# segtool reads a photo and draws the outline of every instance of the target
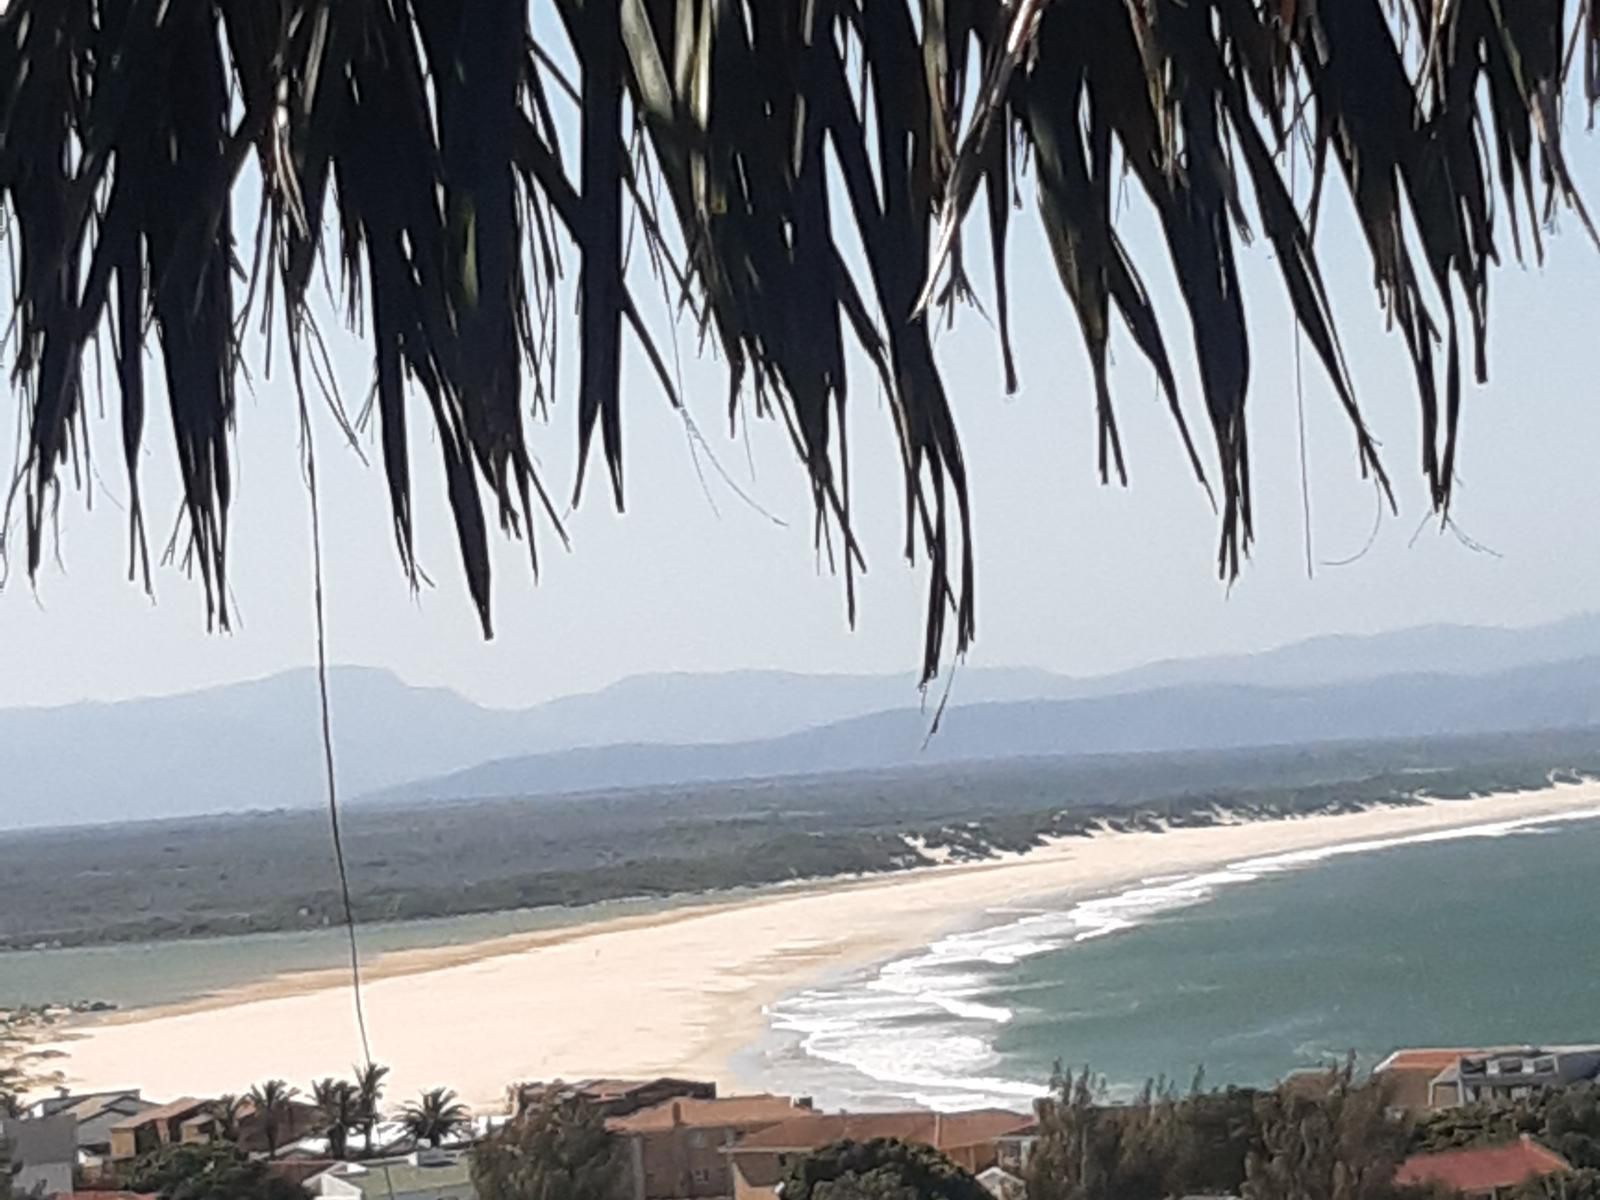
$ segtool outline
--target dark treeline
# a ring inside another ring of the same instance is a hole
[[[1022,760],[930,769],[515,800],[350,809],[345,834],[358,921],[409,920],[687,894],[909,868],[929,861],[905,842],[909,836],[965,860],[1036,847],[1045,839],[1119,829],[1206,825],[1225,819],[1270,819],[1543,787],[1552,779],[1600,773],[1600,754],[1574,733],[1461,740],[1283,748],[1228,754],[1117,757],[1103,760]],[[285,812],[23,835],[0,844],[0,950],[317,929],[343,918],[323,819],[313,813]]]

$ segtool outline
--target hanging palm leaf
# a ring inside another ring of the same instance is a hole
[[[974,565],[962,444],[929,333],[929,307],[972,294],[962,262],[966,214],[984,193],[1006,388],[1016,388],[1004,255],[1017,170],[1031,163],[1043,229],[1090,353],[1104,477],[1126,475],[1105,364],[1114,313],[1154,368],[1198,476],[1208,477],[1182,412],[1170,346],[1142,276],[1170,269],[1189,317],[1221,501],[1220,571],[1231,577],[1253,536],[1248,421],[1250,350],[1236,261],[1242,236],[1258,225],[1275,252],[1289,306],[1353,424],[1358,465],[1389,489],[1345,366],[1313,239],[1331,162],[1363,230],[1380,298],[1412,361],[1422,420],[1422,469],[1437,510],[1451,502],[1464,360],[1485,380],[1488,283],[1503,246],[1491,194],[1498,188],[1513,251],[1545,253],[1539,229],[1563,203],[1588,227],[1559,139],[1569,46],[1581,42],[1589,101],[1600,89],[1600,17],[1559,0],[843,0],[544,0],[531,16],[524,0],[12,0],[0,4],[0,199],[12,233],[11,380],[26,410],[27,443],[18,489],[28,568],[36,571],[63,470],[86,452],[83,355],[100,333],[111,335],[131,498],[131,570],[149,578],[136,464],[144,426],[143,347],[158,344],[177,445],[189,550],[217,621],[225,624],[231,431],[244,310],[265,295],[301,386],[315,362],[311,283],[326,224],[343,268],[345,311],[371,347],[376,414],[400,557],[414,573],[407,405],[420,398],[433,417],[467,580],[486,633],[492,629],[487,500],[501,529],[534,543],[537,520],[561,528],[530,453],[523,416],[553,395],[563,242],[577,253],[579,495],[596,431],[615,505],[624,504],[620,364],[626,339],[638,339],[672,403],[680,401],[629,287],[626,230],[642,229],[652,263],[728,361],[731,403],[779,417],[812,484],[819,540],[840,537],[851,602],[861,552],[852,535],[846,427],[848,342],[860,347],[889,400],[904,481],[907,556],[928,558],[926,676],[974,636]],[[1109,197],[1116,171],[1130,173],[1157,215],[1169,262],[1136,264],[1116,231]],[[259,164],[261,225],[240,240],[231,216],[248,156]],[[1294,146],[1306,148],[1311,201],[1303,211],[1286,181]],[[578,145],[560,146],[561,105],[577,123]],[[863,248],[857,269],[840,246]]]

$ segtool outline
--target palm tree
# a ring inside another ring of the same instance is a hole
[[[212,1121],[212,1140],[234,1143],[238,1143],[240,1132],[240,1121],[247,1098],[232,1094],[223,1094],[207,1105],[207,1112]]]
[[[362,1117],[361,1096],[357,1085],[347,1080],[338,1080],[328,1077],[313,1084],[313,1097],[321,1120],[326,1126],[330,1157],[340,1161],[346,1157],[349,1133],[360,1126]]]
[[[298,1090],[286,1084],[283,1080],[273,1079],[253,1087],[247,1097],[259,1122],[269,1158],[275,1157],[283,1133],[293,1134],[295,1118],[294,1100],[299,1095]]]
[[[888,400],[905,487],[908,554],[921,543],[930,567],[924,672],[972,638],[974,576],[965,460],[932,338],[933,309],[970,296],[965,217],[984,196],[1003,387],[1017,387],[1007,304],[1006,246],[1020,168],[1032,166],[1035,206],[1091,359],[1102,479],[1125,474],[1106,370],[1113,309],[1159,380],[1195,473],[1220,483],[1220,572],[1231,577],[1253,536],[1246,412],[1251,350],[1237,264],[1252,203],[1297,322],[1352,424],[1357,464],[1390,489],[1355,399],[1312,236],[1321,202],[1342,191],[1364,234],[1379,303],[1411,357],[1423,431],[1421,465],[1433,506],[1450,502],[1463,360],[1485,378],[1488,280],[1504,248],[1544,255],[1534,177],[1590,226],[1565,164],[1560,117],[1570,63],[1582,61],[1591,104],[1600,88],[1600,25],[1589,6],[1460,0],[1219,0],[1065,3],[1042,0],[840,0],[726,7],[685,0],[491,2],[271,0],[247,4],[8,0],[0,19],[0,189],[19,248],[15,303],[0,310],[26,415],[25,471],[19,481],[30,573],[43,561],[61,467],[85,447],[85,348],[109,330],[128,476],[131,561],[149,579],[138,475],[145,408],[145,344],[159,345],[181,470],[187,533],[214,619],[227,624],[226,539],[237,372],[253,306],[276,322],[297,382],[322,376],[311,286],[328,237],[344,268],[346,316],[370,332],[375,403],[399,556],[415,579],[407,405],[422,400],[435,423],[469,589],[486,633],[491,628],[487,492],[503,530],[530,538],[540,513],[559,531],[557,508],[534,468],[523,417],[553,395],[564,242],[576,253],[578,496],[597,429],[615,504],[623,503],[621,361],[626,328],[674,404],[683,399],[647,322],[626,246],[637,230],[652,266],[729,363],[731,401],[776,414],[811,484],[820,528],[835,530],[850,597],[863,549],[853,540],[845,442],[848,361],[858,354]],[[1156,218],[1196,351],[1211,465],[1191,442],[1166,327],[1114,219],[1113,187],[1130,175]],[[232,197],[243,179],[258,182],[259,226],[235,230]]]
[[[403,1112],[402,1121],[409,1135],[418,1143],[424,1142],[437,1149],[447,1137],[470,1125],[470,1112],[464,1105],[458,1102],[456,1092],[443,1087],[432,1089],[422,1094],[419,1102],[408,1102]]]
[[[373,1153],[373,1139],[374,1129],[380,1117],[380,1104],[384,1089],[384,1082],[390,1068],[369,1062],[364,1066],[354,1068],[358,1110],[358,1124],[365,1137],[365,1153],[369,1158]]]

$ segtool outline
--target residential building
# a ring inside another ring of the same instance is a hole
[[[1462,1056],[1452,1068],[1447,1068],[1435,1082],[1436,1089],[1454,1084],[1461,1103],[1505,1103],[1529,1098],[1537,1092],[1593,1080],[1600,1074],[1600,1046],[1529,1048]]]
[[[278,1115],[274,1149],[280,1150],[302,1137],[323,1132],[325,1123],[315,1105],[298,1101],[289,1101]],[[233,1139],[240,1148],[250,1153],[264,1153],[268,1151],[267,1122],[249,1100],[244,1099],[236,1116],[237,1131]],[[219,1121],[208,1106],[182,1120],[179,1131],[180,1142],[194,1144],[215,1141],[219,1135]]]
[[[68,1114],[30,1119],[0,1119],[0,1142],[4,1142],[5,1152],[0,1159],[9,1175],[14,1193],[23,1197],[34,1193],[49,1195],[73,1190],[77,1148],[75,1119]]]
[[[704,1100],[716,1099],[716,1083],[664,1077],[649,1080],[589,1079],[572,1082],[556,1081],[518,1084],[511,1088],[512,1111],[519,1116],[551,1100],[581,1099],[607,1117],[625,1116],[674,1098]]]
[[[1497,1145],[1471,1147],[1411,1156],[1397,1168],[1395,1183],[1404,1186],[1426,1187],[1460,1194],[1468,1200],[1494,1200],[1531,1179],[1570,1172],[1572,1168],[1561,1156],[1524,1135],[1521,1139]]]
[[[1035,1124],[1034,1117],[1006,1110],[988,1109],[954,1113],[919,1111],[865,1114],[805,1114],[746,1136],[726,1150],[733,1169],[734,1200],[776,1200],[776,1188],[791,1160],[841,1140],[863,1141],[892,1138],[937,1149],[969,1172],[978,1174],[997,1164],[999,1139],[1022,1132]]]
[[[1387,1086],[1391,1108],[1408,1112],[1420,1112],[1453,1105],[1459,1101],[1454,1088],[1435,1088],[1435,1082],[1441,1074],[1458,1062],[1462,1056],[1480,1053],[1476,1050],[1460,1048],[1420,1048],[1396,1050],[1374,1068],[1374,1076]]]
[[[111,1130],[114,1125],[157,1107],[154,1102],[143,1099],[138,1089],[123,1089],[96,1093],[71,1094],[63,1090],[59,1095],[38,1101],[29,1108],[28,1115],[34,1117],[47,1117],[69,1115],[75,1118],[79,1166],[93,1166],[111,1155]]]
[[[176,1145],[182,1141],[182,1129],[184,1122],[204,1112],[210,1101],[189,1096],[145,1110],[116,1122],[110,1128],[110,1156],[115,1162],[133,1159],[165,1146]]]
[[[726,1151],[748,1134],[776,1125],[810,1109],[808,1101],[797,1103],[788,1097],[765,1094],[710,1099],[678,1098],[607,1121],[608,1129],[625,1142],[632,1200],[689,1200],[730,1197],[734,1194],[731,1167]]]
[[[1516,1102],[1544,1089],[1568,1086],[1600,1078],[1600,1045],[1538,1047],[1530,1046],[1490,1049],[1437,1049],[1396,1051],[1375,1068],[1375,1076],[1388,1082],[1392,1090],[1394,1107],[1411,1111],[1426,1111],[1466,1104]]]
[[[441,1151],[420,1151],[405,1158],[374,1160],[358,1163],[341,1163],[305,1181],[306,1190],[313,1196],[345,1198],[354,1200],[477,1200],[477,1193],[472,1183],[469,1161],[464,1155]]]

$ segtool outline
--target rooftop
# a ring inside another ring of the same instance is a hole
[[[1375,1067],[1375,1072],[1400,1071],[1428,1071],[1436,1073],[1456,1064],[1461,1057],[1483,1053],[1482,1050],[1470,1048],[1422,1048],[1396,1050]]]
[[[574,1089],[595,1097],[604,1098],[620,1096],[645,1088],[662,1081],[654,1079],[592,1079],[580,1081],[571,1085]]]
[[[736,1155],[748,1152],[810,1151],[839,1140],[867,1141],[878,1138],[895,1138],[944,1150],[990,1141],[1034,1125],[1033,1117],[999,1108],[944,1114],[921,1110],[893,1113],[837,1114],[810,1114],[794,1116],[774,1126],[750,1134],[728,1151]]]
[[[686,1090],[702,1090],[715,1094],[714,1083],[671,1077],[656,1077],[639,1079],[597,1078],[570,1080],[530,1081],[515,1085],[513,1091],[525,1094],[579,1095],[596,1102],[619,1099],[643,1090],[662,1086]]]
[[[61,1094],[38,1100],[30,1110],[36,1115],[46,1116],[72,1113],[81,1121],[90,1120],[112,1107],[129,1103],[153,1106],[153,1102],[141,1101],[139,1090],[135,1088],[88,1093]]]
[[[151,1122],[176,1119],[187,1117],[210,1102],[192,1097],[184,1097],[165,1104],[155,1106],[117,1123],[112,1129],[134,1129]]]
[[[464,1159],[455,1159],[435,1165],[420,1165],[408,1160],[359,1164],[342,1164],[326,1173],[360,1190],[364,1196],[388,1197],[392,1194],[416,1193],[435,1188],[446,1189],[460,1187],[470,1182],[470,1164]]]
[[[694,1127],[730,1127],[777,1124],[805,1111],[798,1108],[790,1097],[767,1094],[756,1094],[707,1100],[690,1098],[669,1100],[626,1116],[610,1118],[607,1127],[618,1134],[664,1130],[679,1126]]]
[[[1516,1186],[1531,1178],[1569,1171],[1571,1167],[1564,1158],[1524,1135],[1520,1140],[1497,1145],[1465,1148],[1411,1156],[1396,1171],[1395,1182],[1403,1186],[1433,1185],[1459,1192],[1475,1193]]]

